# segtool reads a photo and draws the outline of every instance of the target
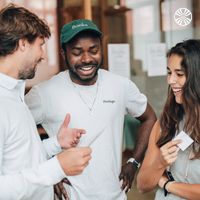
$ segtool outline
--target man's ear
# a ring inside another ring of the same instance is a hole
[[[28,44],[28,41],[25,39],[20,39],[18,42],[18,49],[22,51],[26,51],[25,50]]]
[[[65,53],[63,49],[62,48],[60,52],[61,54],[64,61],[65,59]]]

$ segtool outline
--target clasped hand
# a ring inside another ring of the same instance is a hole
[[[133,164],[129,162],[122,166],[122,168],[121,172],[119,176],[120,181],[122,181],[122,187],[121,185],[122,190],[125,190],[125,193],[129,192],[130,188],[131,190],[132,183],[134,179],[135,174],[137,169],[137,167],[133,165]]]

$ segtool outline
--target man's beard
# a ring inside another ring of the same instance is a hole
[[[76,80],[77,80],[84,85],[86,85],[94,80],[97,76],[99,68],[101,67],[103,62],[103,57],[98,65],[98,63],[91,62],[93,63],[78,65],[74,65],[72,68],[70,65],[67,59],[68,58],[65,58],[66,66],[68,67],[70,75]],[[95,72],[92,77],[84,78],[83,78],[80,76],[79,75],[76,71],[75,69],[79,68],[83,66],[87,66],[88,65],[94,65],[95,67]]]
[[[19,79],[23,80],[30,79],[34,78],[35,74],[35,68],[33,69],[28,70],[30,71],[19,71],[18,78]]]

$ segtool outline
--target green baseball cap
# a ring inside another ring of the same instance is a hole
[[[96,33],[101,36],[102,34],[102,33],[98,28],[91,20],[83,19],[77,19],[79,20],[75,20],[69,23],[64,25],[61,30],[61,34],[60,39],[61,44],[69,42],[72,38],[73,38],[79,33],[86,30],[95,32]]]

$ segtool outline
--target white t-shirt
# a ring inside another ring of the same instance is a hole
[[[24,199],[33,200],[53,200],[53,185],[60,181],[65,175],[60,166],[56,157],[53,158],[47,161],[47,157],[59,152],[61,149],[55,136],[50,139],[45,141],[43,145],[39,137],[34,120],[28,108],[24,102],[24,91],[25,85],[24,81],[17,80],[0,73],[0,146],[0,199],[5,200],[20,200]]]
[[[99,70],[98,73],[97,87],[91,94],[92,95],[91,99],[95,99],[92,109],[89,109],[86,96],[90,94],[87,90],[86,86],[80,86],[78,92],[74,86],[69,76],[68,71],[62,72],[55,76],[51,79],[36,86],[26,95],[25,100],[33,115],[36,123],[41,123],[50,136],[54,135],[57,131],[66,113],[70,113],[71,115],[70,127],[83,128],[86,130],[86,134],[82,136],[79,145],[82,146],[90,146],[92,149],[92,158],[89,164],[80,176],[68,177],[73,186],[68,188],[72,200],[86,200],[90,199],[95,200],[122,200],[126,199],[125,193],[121,190],[118,176],[121,169],[121,158],[123,131],[124,114],[128,113],[135,117],[141,116],[145,111],[147,104],[147,100],[145,96],[141,94],[134,83],[127,79],[104,70]]]
[[[98,80],[95,84],[87,86],[83,85],[76,84],[72,82],[73,85],[75,90],[79,96],[82,101],[90,111],[92,110],[94,105],[97,98],[98,91],[99,87],[99,85]]]

